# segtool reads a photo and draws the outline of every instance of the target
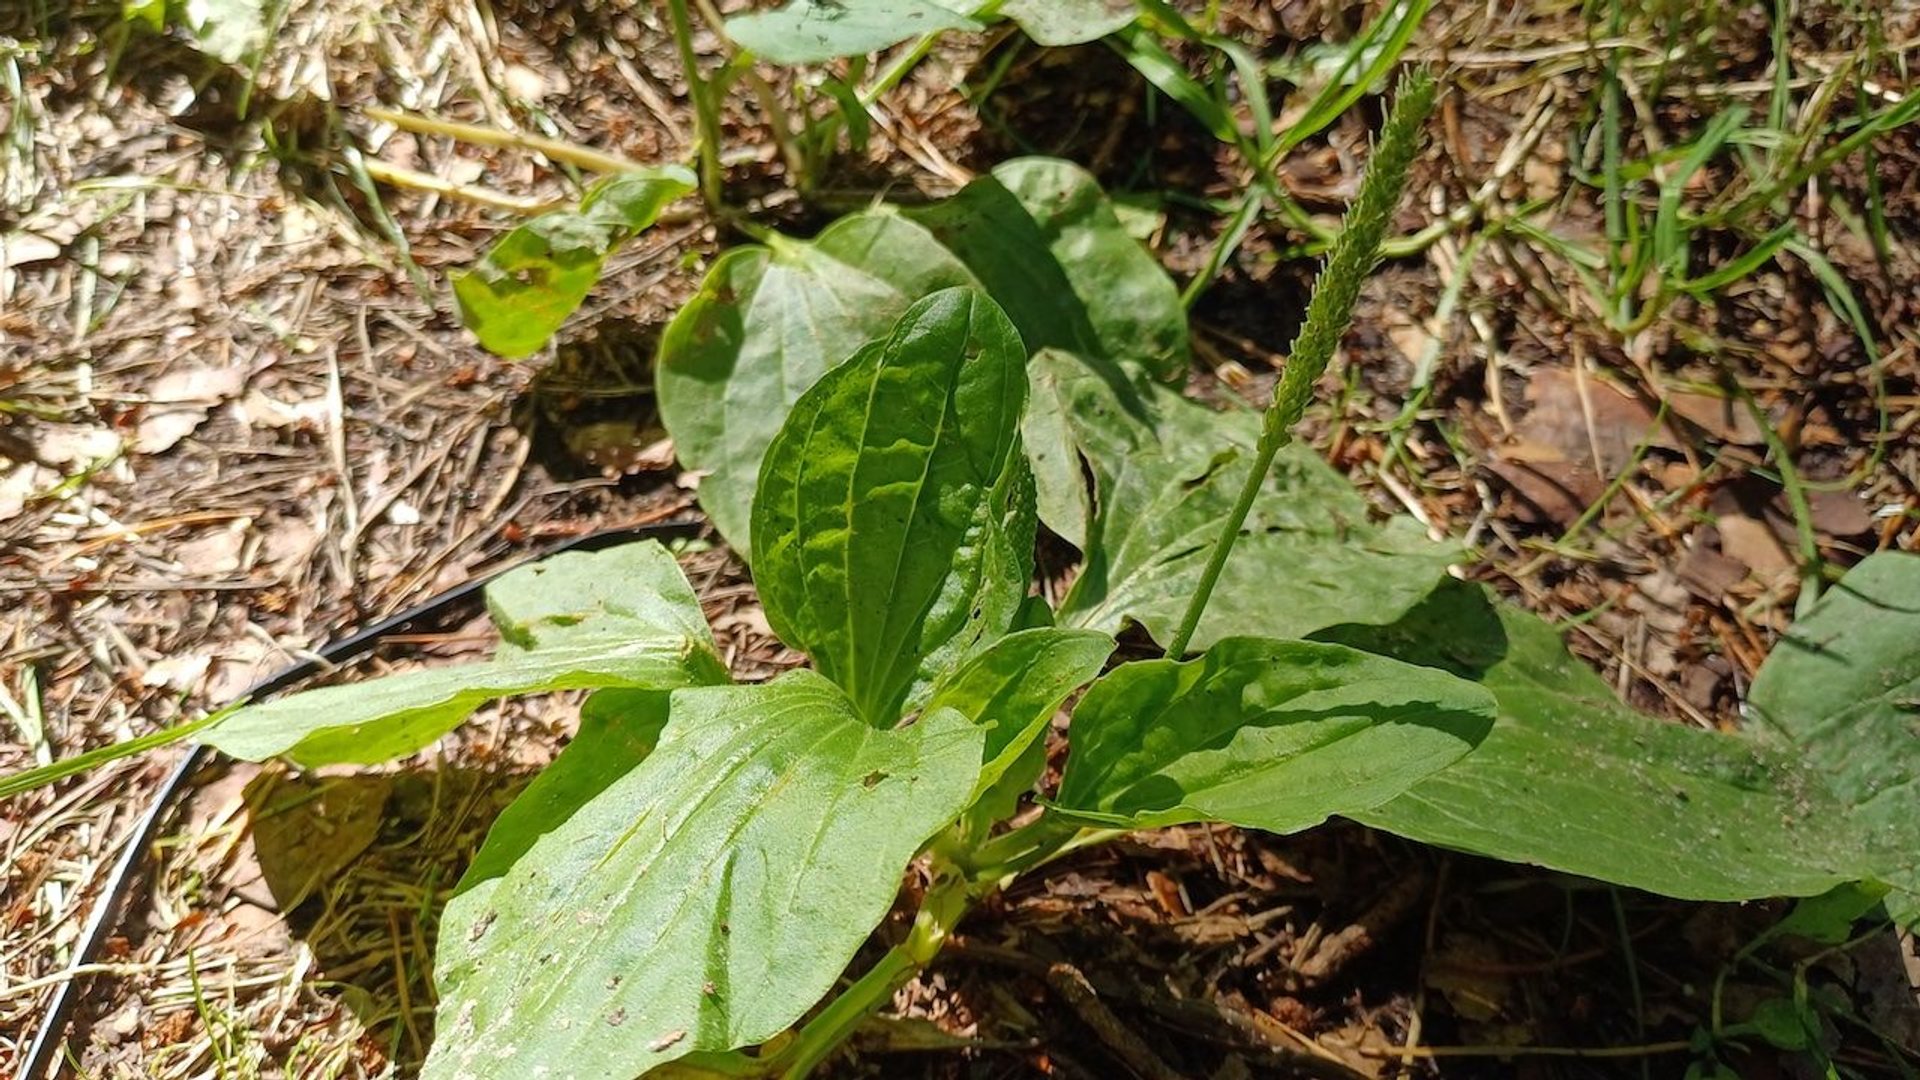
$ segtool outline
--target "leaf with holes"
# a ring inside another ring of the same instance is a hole
[[[440,994],[436,1036],[424,1077],[520,1078],[550,1067],[570,1076],[629,1077],[697,1051],[722,1051],[763,1042],[783,1030],[828,992],[892,903],[907,865],[921,845],[960,812],[975,785],[983,734],[956,712],[935,712],[904,730],[880,730],[865,722],[838,688],[804,670],[767,685],[676,690],[659,748],[532,844],[504,874],[466,888],[445,909],[435,975]]]

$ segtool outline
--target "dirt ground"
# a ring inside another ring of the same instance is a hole
[[[657,7],[614,0],[440,0],[418,5],[292,0],[257,72],[216,65],[173,38],[128,29],[115,5],[0,8],[0,691],[0,773],[148,733],[214,708],[325,642],[569,537],[698,515],[650,405],[652,343],[732,231],[695,212],[625,249],[551,353],[520,364],[492,358],[459,326],[446,282],[517,217],[457,194],[367,179],[366,160],[530,202],[567,196],[571,178],[538,153],[407,134],[366,116],[373,104],[562,140],[648,162],[687,158],[692,144],[686,82]],[[1707,304],[1682,299],[1629,335],[1609,327],[1562,252],[1494,224],[1539,204],[1551,231],[1595,242],[1606,227],[1589,175],[1597,54],[1633,49],[1637,152],[1656,152],[1729,100],[1759,104],[1772,85],[1763,9],[1648,4],[1608,46],[1571,6],[1439,3],[1411,52],[1445,72],[1448,88],[1400,226],[1452,223],[1377,275],[1309,427],[1319,448],[1377,501],[1477,548],[1470,574],[1573,628],[1569,641],[1637,705],[1686,724],[1736,726],[1741,693],[1792,614],[1807,537],[1832,567],[1920,539],[1920,127],[1894,130],[1792,197],[1788,212],[1859,301],[1865,343],[1809,261],[1770,260]],[[974,917],[953,953],[904,992],[840,1076],[1681,1076],[1716,979],[1735,1018],[1799,972],[1858,1020],[1825,1033],[1831,1058],[1854,1075],[1912,1076],[1920,1066],[1915,942],[1888,934],[1841,953],[1733,959],[1782,907],[1686,904],[1423,848],[1348,824],[1285,839],[1198,827],[1143,835],[1062,864]],[[86,985],[68,1049],[84,1076],[376,1076],[416,1066],[432,1030],[430,958],[437,906],[496,811],[567,736],[571,700],[492,708],[435,750],[388,770],[303,776],[282,767],[207,766],[162,832]],[[796,194],[756,97],[743,89],[727,101],[729,192],[760,218],[800,232],[875,198],[937,197],[1011,153],[1050,153],[1084,162],[1117,192],[1170,192],[1153,246],[1182,281],[1202,267],[1246,167],[1102,45],[1046,52],[996,33],[943,43],[875,107],[872,143]],[[0,1069],[13,1070],[132,829],[179,750],[115,763],[0,806]],[[1281,362],[1315,264],[1278,222],[1258,229],[1195,309],[1197,389],[1259,398]],[[1920,7],[1804,4],[1790,36],[1802,108],[1835,69],[1851,71],[1845,94],[1891,103],[1920,88],[1904,65],[1920,44]],[[685,559],[739,675],[754,678],[795,662],[767,633],[741,569],[721,547],[693,545]],[[1377,4],[1225,3],[1221,29],[1280,59],[1349,37]],[[1310,214],[1335,215],[1358,183],[1377,98],[1286,158],[1280,181]],[[487,640],[469,608],[399,636],[335,678],[476,652]],[[1808,1057],[1754,1043],[1734,1064],[1743,1077],[1808,1076]],[[1810,485],[1809,521],[1796,521],[1778,483],[1782,453]],[[1848,227],[1871,205],[1880,244]],[[1743,239],[1731,229],[1708,240],[1730,259]]]

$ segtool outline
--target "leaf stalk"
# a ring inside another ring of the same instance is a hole
[[[907,939],[887,951],[878,962],[808,1022],[782,1056],[787,1060],[780,1074],[784,1080],[804,1080],[848,1039],[862,1022],[889,1002],[897,990],[937,956],[955,927],[975,900],[965,879],[951,875],[942,878],[926,893]]]

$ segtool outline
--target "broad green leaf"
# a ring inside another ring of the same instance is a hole
[[[543,1074],[626,1078],[694,1052],[719,1051],[760,1043],[789,1026],[830,989],[893,902],[906,866],[924,842],[960,812],[974,786],[983,736],[956,712],[933,712],[905,730],[880,730],[864,722],[843,694],[820,676],[802,670],[765,686],[685,689],[671,694],[670,719],[657,749],[536,842],[502,876],[479,883],[452,899],[443,917],[435,980],[441,996],[433,1050],[423,1076],[514,1079]]]
[[[972,283],[971,273],[923,228],[889,211],[875,211],[842,218],[809,242],[778,237],[772,245],[735,248],[715,262],[698,292],[671,321],[662,338],[656,375],[661,412],[683,464],[705,473],[700,485],[700,501],[717,528],[742,557],[751,555],[750,508],[764,453],[799,396],[868,341],[884,335],[909,304],[941,288]]]
[[[1451,581],[1393,627],[1340,627],[1321,636],[1476,679],[1496,696],[1501,717],[1476,751],[1383,806],[1353,815],[1360,821],[1412,839],[1513,862],[1529,863],[1690,900],[1732,900],[1781,895],[1813,895],[1864,875],[1862,838],[1851,835],[1842,811],[1820,778],[1790,754],[1755,740],[1661,722],[1620,703],[1600,676],[1568,653],[1550,624],[1507,605],[1492,605],[1481,587]]]
[[[877,725],[891,725],[904,702],[922,696],[934,677],[1004,634],[1015,622],[1031,577],[1034,524],[1032,477],[1020,447],[1019,424],[1026,397],[1025,350],[1005,314],[977,290],[957,288],[937,292],[907,309],[888,338],[867,346],[804,393],[766,454],[753,509],[755,579],[771,626],[785,642],[810,654],[816,668],[846,690],[862,714]]]
[[[1098,675],[1114,648],[1113,638],[1105,634],[1043,627],[1019,631],[1004,637],[937,682],[925,708],[930,709],[951,708],[977,723],[987,732],[978,787],[983,792],[997,781],[1040,736],[1069,694]]]
[[[1077,706],[1069,732],[1071,752],[1057,799],[1058,807],[1075,816],[1136,828],[1212,820],[1283,833],[1309,828],[1334,814],[1349,814],[1376,806],[1459,758],[1484,736],[1495,715],[1492,695],[1464,679],[1337,645],[1253,638],[1228,638],[1191,661],[1155,660],[1124,664],[1095,683]]]
[[[949,6],[929,0],[796,0],[777,10],[733,16],[726,20],[726,33],[738,44],[770,62],[788,65],[816,63],[840,57],[866,55],[921,35],[944,30],[980,30],[983,25]]]
[[[539,838],[559,827],[604,790],[634,768],[655,749],[669,716],[669,695],[667,691],[608,689],[596,692],[582,705],[577,733],[557,757],[499,814],[458,885],[459,893],[505,874]]]
[[[515,694],[599,687],[670,688],[726,681],[726,676],[692,590],[669,552],[650,540],[595,553],[569,552],[509,572],[487,588],[489,609],[505,640],[490,661],[410,672],[360,683],[309,690],[228,714],[198,734],[198,739],[236,757],[256,761],[283,754],[306,766],[334,763],[372,764],[412,753],[432,743],[489,700]]]
[[[1762,666],[1749,694],[1749,706],[1759,722],[1757,734],[1794,747],[1827,781],[1848,812],[1855,833],[1879,852],[1864,874],[1895,886],[1887,901],[1889,912],[1905,926],[1920,926],[1920,556],[1882,552],[1857,564],[1793,625]]]
[[[1094,511],[1082,537],[1073,499],[1086,497],[1077,475],[1066,489],[1054,486],[1073,473],[1058,465],[1038,473],[1042,519],[1085,552],[1084,566],[1058,610],[1061,624],[1116,632],[1130,619],[1164,642],[1177,624],[1250,463],[1260,418],[1247,410],[1216,412],[1157,385],[1131,383],[1109,366],[1050,351],[1032,362],[1036,416],[1061,415],[1093,478]],[[1399,618],[1433,589],[1460,554],[1454,546],[1431,542],[1415,522],[1399,517],[1373,526],[1364,499],[1307,447],[1289,447],[1276,459],[1264,492],[1254,505],[1192,643],[1198,649],[1229,635],[1299,637],[1339,623],[1387,623]]]
[[[550,211],[520,225],[501,238],[472,270],[453,276],[453,285],[463,321],[489,350],[508,359],[528,356],[546,344],[597,281],[604,261],[613,250],[653,224],[666,206],[694,189],[695,177],[684,167],[669,166],[608,177],[592,186],[577,209]]]
[[[990,295],[1007,310],[1031,351],[1055,348],[1139,366],[1165,379],[1184,374],[1190,357],[1186,313],[1173,282],[1148,251],[1128,233],[1092,174],[1069,162],[1047,158],[1021,158],[1002,163],[949,199],[908,212],[968,265]]]
[[[1016,22],[1034,42],[1044,46],[1067,46],[1094,41],[1129,24],[1136,15],[1135,4],[1130,0],[1007,0],[999,8],[1000,13]]]

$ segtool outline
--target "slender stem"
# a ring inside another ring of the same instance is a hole
[[[1210,552],[1208,561],[1175,634],[1167,644],[1167,655],[1177,658],[1185,654],[1228,558],[1277,453],[1291,441],[1291,428],[1303,414],[1319,376],[1324,372],[1348,326],[1362,285],[1378,258],[1380,244],[1404,187],[1407,171],[1419,147],[1422,127],[1436,96],[1432,78],[1420,69],[1402,80],[1361,187],[1311,297],[1305,321],[1265,415],[1252,466]]]
[[[691,24],[686,0],[667,0],[676,45],[685,74],[695,113],[697,147],[702,195],[711,210],[721,208],[720,119],[712,93],[713,87],[702,76],[693,46]]]
[[[977,891],[994,891],[1015,878],[1068,853],[1099,844],[1126,834],[1124,829],[1087,827],[1068,821],[1049,810],[1034,820],[979,845],[965,862],[967,873]]]
[[[521,149],[537,152],[555,161],[563,162],[596,172],[617,173],[645,168],[642,162],[577,144],[532,134],[507,131],[498,128],[422,116],[378,106],[367,106],[361,110],[368,118],[414,133],[443,136],[471,144]]]

